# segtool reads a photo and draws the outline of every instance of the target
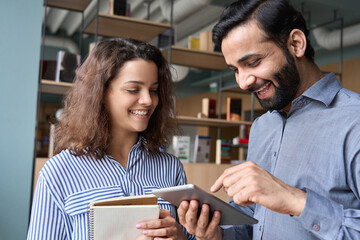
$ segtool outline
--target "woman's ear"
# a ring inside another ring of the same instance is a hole
[[[288,48],[291,53],[298,58],[302,57],[304,56],[307,44],[305,35],[301,30],[297,29],[293,29],[289,35],[288,44]]]

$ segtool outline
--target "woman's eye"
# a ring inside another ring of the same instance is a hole
[[[140,91],[133,89],[131,90],[126,90],[130,93],[138,93]]]
[[[150,90],[150,92],[154,94],[158,94],[158,89],[154,89]]]

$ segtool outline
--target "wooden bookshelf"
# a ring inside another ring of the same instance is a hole
[[[215,193],[210,192],[210,188],[215,182],[218,177],[223,173],[225,169],[235,166],[234,164],[225,164],[205,163],[183,163],[184,169],[186,173],[187,179],[188,184],[196,184],[197,186],[221,199],[226,202],[229,202],[229,197],[223,189]]]
[[[61,82],[57,82],[53,80],[47,80],[43,79],[42,81],[41,79],[41,93],[46,93],[60,95],[64,95],[69,91],[73,84],[74,83]]]
[[[158,23],[150,21],[144,20],[121,16],[111,15],[103,13],[99,13],[97,17],[98,17],[98,25],[97,34],[102,36],[111,37],[133,38],[139,40],[148,42],[172,26],[170,24]],[[83,33],[95,34],[96,30],[96,16],[85,29]]]
[[[177,117],[179,124],[186,125],[204,126],[209,127],[238,127],[241,125],[250,125],[253,123],[249,121],[228,121],[224,119],[208,118],[200,118],[184,116],[177,116]]]
[[[81,12],[85,10],[88,5],[91,1],[92,0],[47,0],[47,6],[52,7],[65,9],[73,11],[77,11]]]
[[[218,52],[214,52],[204,51],[192,49],[176,46],[171,46],[171,63],[174,64],[183,65],[192,67],[196,67],[214,70],[224,70],[228,68],[226,63],[222,54]],[[163,51],[163,55],[167,60],[168,56],[168,49]]]

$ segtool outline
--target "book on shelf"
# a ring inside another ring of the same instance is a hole
[[[59,51],[57,55],[56,75],[55,80],[55,81],[60,82],[73,82],[75,77],[75,72],[77,68],[80,64],[81,56],[78,54],[76,54],[64,51]]]
[[[41,79],[51,80],[55,80],[56,67],[57,61],[55,60],[43,60],[42,63],[42,74]]]
[[[142,230],[136,228],[136,224],[143,221],[154,219],[158,219],[160,210],[157,201],[157,197],[152,194],[148,195],[130,196],[106,199],[93,202],[90,203],[89,212],[89,225],[90,229],[89,232],[90,240],[105,239],[109,240],[126,239],[133,239],[142,234]]]
[[[202,163],[206,163],[210,162],[210,155],[211,137],[209,136],[201,136],[197,135],[195,136],[194,145],[194,153],[193,162]]]
[[[229,97],[227,99],[227,106],[226,119],[232,121],[241,121],[242,107],[242,102],[241,98],[237,98]]]
[[[201,32],[200,35],[200,50],[207,51],[211,51],[211,53],[214,49],[214,45],[212,39],[212,32]]]
[[[201,32],[200,35],[200,49],[204,51],[213,51],[212,33],[213,32]]]
[[[130,4],[125,0],[109,0],[109,12],[108,10],[109,15],[114,15],[125,16],[130,17]]]
[[[172,142],[173,148],[173,152],[176,157],[182,162],[189,162],[190,160],[190,136],[173,136]]]
[[[198,37],[189,36],[188,39],[188,48],[191,49],[200,50],[200,38]]]
[[[229,140],[221,139],[217,139],[216,142],[216,158],[215,160],[216,164],[229,163],[231,162],[231,141]]]
[[[216,101],[215,99],[207,98],[202,98],[202,113],[205,117],[212,118],[216,118]]]
[[[240,130],[241,135],[240,138],[245,139],[249,139],[251,127],[251,125],[242,125],[241,128],[241,132]]]

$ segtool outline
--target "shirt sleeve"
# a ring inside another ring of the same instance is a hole
[[[235,225],[231,226],[222,226],[220,227],[224,230],[223,235],[223,239],[225,240],[229,239],[234,240],[248,240],[252,239],[253,231],[253,227],[250,225]],[[230,205],[231,205],[236,208],[248,215],[253,217],[254,213],[254,208],[255,204],[246,207],[240,206],[234,202],[232,198],[230,200]]]
[[[27,238],[29,240],[55,239],[58,240],[62,239],[66,239],[66,234],[64,220],[60,210],[46,183],[44,179],[40,173],[34,194],[32,206],[31,215]]]
[[[360,140],[359,129],[356,129],[356,131],[352,131],[348,134],[348,138],[344,147],[344,152],[345,158],[344,162],[345,168],[344,177],[346,177],[347,184],[349,187],[348,191],[337,195],[337,199],[330,199],[318,193],[312,189],[304,189],[307,193],[305,208],[299,217],[293,217],[298,220],[306,230],[311,232],[320,239],[360,239],[360,198],[359,194],[360,190]],[[344,207],[345,203],[352,206],[351,208],[347,207]],[[356,196],[349,197],[352,193]]]
[[[302,225],[306,229],[311,232],[320,239],[359,239],[360,235],[360,210],[356,209],[344,209],[342,205],[334,201],[320,195],[311,190],[307,189],[307,196],[305,208],[299,217],[294,216]]]

